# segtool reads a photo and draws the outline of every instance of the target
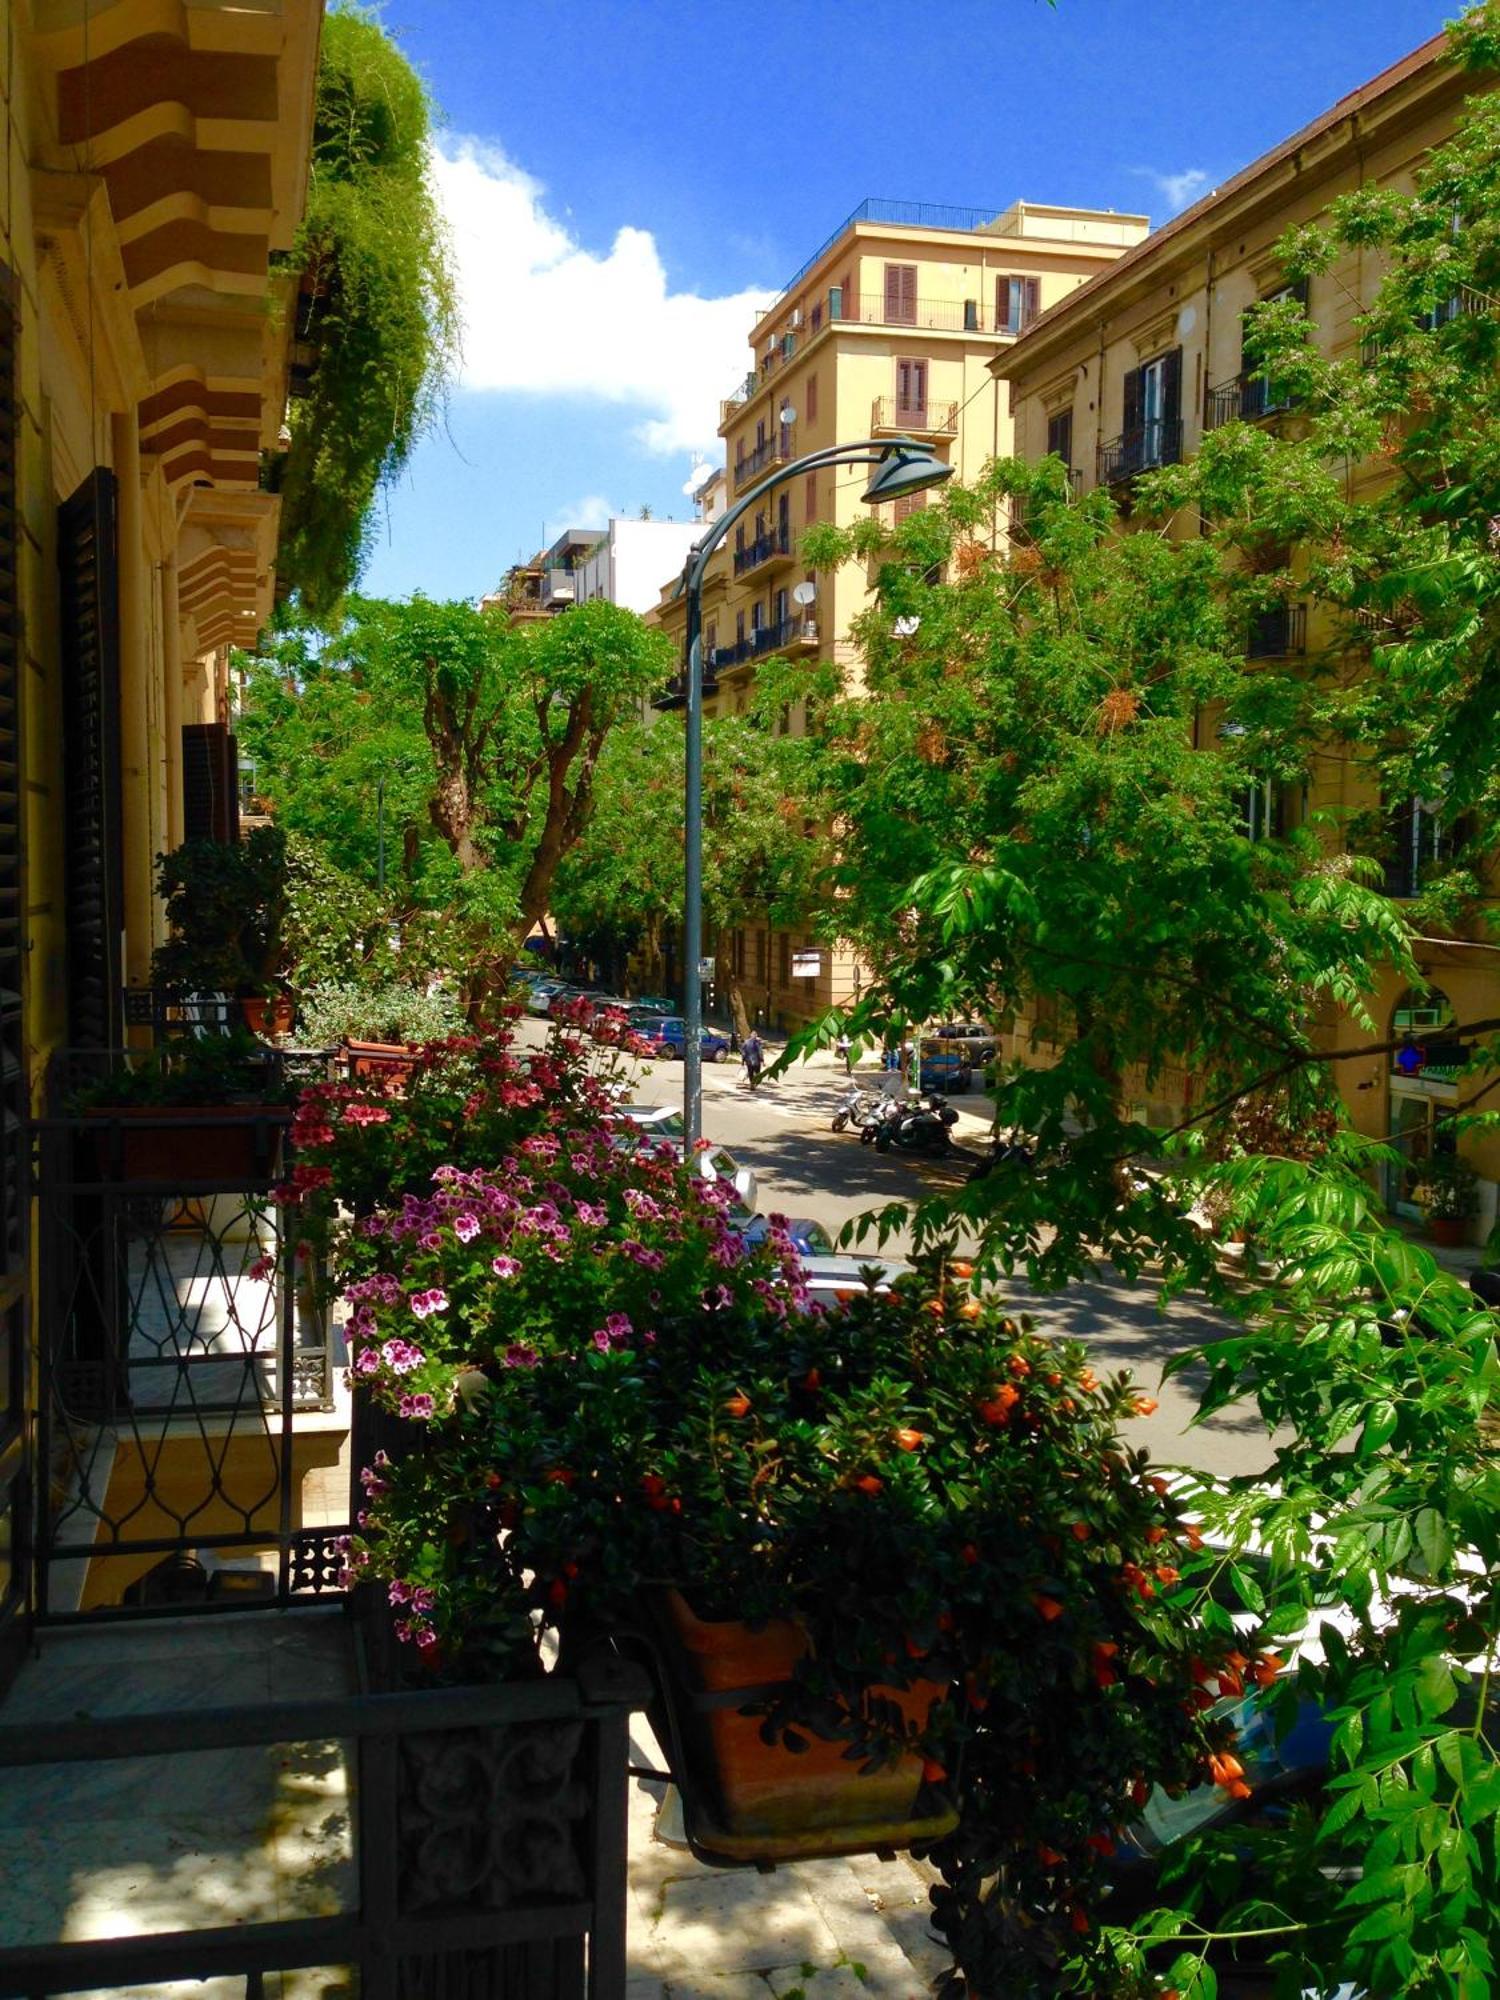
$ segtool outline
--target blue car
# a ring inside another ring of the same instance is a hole
[[[647,1044],[649,1053],[656,1058],[682,1060],[685,1042],[685,1022],[681,1016],[669,1016],[652,1025],[642,1025],[635,1030]],[[702,1060],[715,1063],[730,1051],[729,1039],[704,1027],[701,1036]]]

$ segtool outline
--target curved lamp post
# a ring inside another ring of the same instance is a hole
[[[806,472],[837,465],[869,464],[876,469],[861,499],[873,506],[931,488],[951,476],[953,468],[915,440],[898,438],[884,442],[870,440],[833,446],[805,455],[768,476],[716,521],[690,549],[677,594],[686,593],[686,695],[684,953],[684,1113],[687,1151],[691,1151],[701,1136],[702,938],[702,705],[701,602],[707,562],[738,521],[774,487]]]

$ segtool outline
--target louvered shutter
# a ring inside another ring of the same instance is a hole
[[[121,1039],[121,940],[123,921],[122,833],[120,791],[120,715],[116,481],[110,469],[99,466],[58,511],[58,543],[65,792],[65,891],[69,1036],[74,1047],[104,1051],[118,1047]]]
[[[807,524],[813,524],[817,518],[817,477],[815,473],[808,473],[805,478],[805,496],[804,519]]]
[[[1136,368],[1126,374],[1123,385],[1123,430],[1127,435],[1139,431],[1142,421],[1142,369]]]
[[[237,742],[223,723],[185,725],[183,731],[184,834],[186,839],[210,839],[230,845],[239,840]]]
[[[1177,462],[1181,455],[1181,417],[1182,349],[1178,347],[1171,350],[1162,358],[1162,429],[1157,462],[1164,464]]]
[[[1021,325],[1024,330],[1036,318],[1039,310],[1039,278],[1032,276],[1024,279]]]
[[[885,319],[888,324],[915,324],[917,301],[917,269],[916,265],[888,264],[884,267],[885,289]]]
[[[818,414],[817,373],[813,373],[808,376],[806,384],[806,417],[809,424],[816,421]]]
[[[5,1684],[26,1650],[29,1624],[28,1534],[26,1525],[32,1470],[31,1436],[28,1423],[30,1368],[26,1350],[29,1230],[25,1138],[29,1088],[22,1014],[23,958],[21,717],[21,624],[16,462],[17,448],[18,291],[12,272],[0,266],[0,1544],[10,1556],[0,1567],[0,1687]]]

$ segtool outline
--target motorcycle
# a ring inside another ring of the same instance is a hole
[[[958,1122],[958,1111],[933,1092],[914,1103],[899,1107],[896,1118],[883,1120],[874,1142],[878,1151],[885,1152],[894,1149],[941,1157],[953,1151],[951,1128]]]
[[[860,1136],[862,1144],[879,1146],[881,1135],[902,1118],[907,1107],[898,1099],[882,1097],[876,1100],[860,1127]]]
[[[875,1111],[880,1101],[872,1094],[855,1085],[851,1085],[840,1100],[831,1122],[833,1132],[840,1132],[853,1125],[856,1130],[862,1130]]]

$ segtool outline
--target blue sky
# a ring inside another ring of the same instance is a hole
[[[364,587],[384,595],[475,596],[562,526],[600,522],[608,511],[690,515],[683,486],[714,441],[717,401],[746,369],[752,312],[866,195],[1000,208],[1018,198],[1141,210],[1160,222],[1439,29],[1454,7],[1407,0],[1041,0],[944,0],[934,7],[875,0],[387,0],[381,17],[427,76],[442,113],[440,182],[461,260],[466,316],[464,376],[450,398],[446,427],[427,439],[386,501]]]

